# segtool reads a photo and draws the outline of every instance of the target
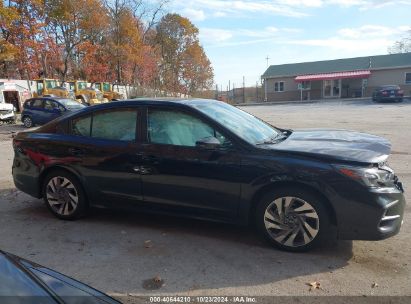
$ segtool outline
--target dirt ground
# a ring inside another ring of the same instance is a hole
[[[97,210],[89,217],[75,222],[67,222],[56,219],[47,211],[41,200],[35,199],[15,190],[11,175],[12,158],[11,131],[21,131],[22,127],[0,126],[0,249],[19,255],[83,281],[105,292],[119,296],[152,295],[250,295],[316,295],[361,296],[382,295],[411,296],[411,207],[407,205],[402,230],[397,236],[383,241],[374,242],[356,241],[337,241],[308,253],[298,254],[287,253],[270,248],[247,229],[234,226],[159,216]],[[411,101],[406,101],[400,104],[376,104],[369,101],[347,102],[342,101],[300,105],[250,106],[242,108],[275,125],[286,128],[341,128],[363,131],[387,137],[392,143],[393,149],[389,162],[405,185],[406,199],[410,203],[411,171]],[[150,280],[158,275],[164,283],[161,287],[150,284]],[[309,291],[308,282],[320,282],[322,288]]]

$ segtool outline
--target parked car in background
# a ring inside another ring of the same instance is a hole
[[[28,99],[24,104],[23,111],[21,115],[21,119],[25,127],[29,128],[35,125],[41,125],[47,123],[52,120],[68,112],[79,110],[86,107],[78,102],[68,98],[50,97],[38,97],[36,98]]]
[[[372,98],[372,100],[377,102],[386,101],[392,101],[401,102],[403,101],[404,91],[397,85],[386,85],[378,87],[377,87],[373,93]]]
[[[42,266],[6,252],[0,251],[0,293],[1,303],[35,303],[52,304],[71,303],[94,304],[118,304],[120,303],[107,295],[87,285],[48,268]]]
[[[6,103],[0,102],[0,125],[4,123],[14,123],[16,122],[16,118],[14,105],[10,103]]]
[[[391,150],[391,144],[384,138],[359,132],[326,129],[288,130],[274,127],[231,105],[214,100],[140,99],[96,105],[64,116],[38,129],[18,133],[12,142],[15,153],[12,172],[16,188],[37,198],[43,197],[45,204],[57,218],[70,220],[84,216],[90,206],[127,208],[242,224],[254,223],[260,234],[272,244],[282,249],[293,251],[304,251],[329,238],[335,226],[340,239],[380,240],[397,234],[401,228],[405,202],[402,185],[386,162]]]

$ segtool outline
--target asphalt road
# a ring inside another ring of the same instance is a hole
[[[67,222],[56,219],[48,212],[42,202],[15,190],[11,176],[12,153],[10,131],[21,127],[0,126],[0,248],[52,268],[89,284],[105,292],[119,296],[150,295],[250,295],[348,295],[359,296],[382,295],[411,296],[411,207],[407,205],[402,230],[398,236],[379,242],[349,241],[333,242],[311,252],[302,254],[287,253],[270,248],[247,229],[234,226],[167,217],[98,210],[89,217],[75,222]],[[342,128],[362,131],[384,136],[393,143],[393,151],[389,162],[405,185],[407,202],[411,202],[411,195],[407,192],[411,184],[411,101],[406,101],[400,104],[377,104],[367,101],[353,102],[334,102],[299,105],[249,106],[244,109],[275,125],[287,128]],[[159,289],[151,290],[158,287],[149,280],[159,276],[164,284]],[[308,282],[320,282],[321,288],[309,292]]]

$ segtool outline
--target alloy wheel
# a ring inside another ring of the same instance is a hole
[[[306,201],[296,197],[279,197],[269,204],[264,213],[264,221],[265,227],[270,237],[275,241],[284,246],[291,247],[295,247],[304,246],[312,242],[319,232],[319,218],[318,214],[312,205]]]
[[[32,119],[30,117],[26,117],[23,119],[23,123],[25,127],[30,128],[32,125]]]
[[[53,211],[60,215],[67,216],[73,214],[76,210],[79,202],[79,198],[78,193],[73,183],[65,177],[57,176],[50,179],[47,185],[46,190],[46,194],[47,200],[49,204]]]

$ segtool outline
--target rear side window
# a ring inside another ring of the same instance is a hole
[[[96,138],[125,141],[134,141],[136,137],[137,113],[137,109],[121,109],[113,111],[105,111],[97,112],[90,116],[81,117],[73,120],[72,123],[72,134],[82,136],[90,136]]]

